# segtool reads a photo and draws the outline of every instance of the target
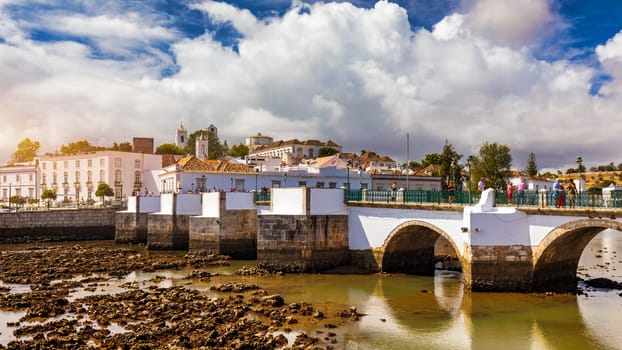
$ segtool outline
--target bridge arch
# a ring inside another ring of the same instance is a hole
[[[426,222],[417,220],[410,220],[399,225],[392,230],[387,237],[383,245],[383,250],[380,263],[380,270],[384,272],[396,272],[419,275],[433,276],[435,268],[434,261],[435,243],[439,237],[443,237],[448,241],[455,252],[463,268],[467,266],[454,240],[445,232],[436,226]]]
[[[549,232],[534,251],[533,286],[535,291],[571,292],[576,290],[576,276],[579,260],[586,246],[596,235],[606,229],[622,231],[622,223],[612,219],[584,219],[566,223],[557,227]]]

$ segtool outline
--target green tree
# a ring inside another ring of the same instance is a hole
[[[441,174],[442,178],[446,184],[450,181],[454,181],[454,185],[456,189],[460,189],[461,177],[461,170],[462,168],[459,162],[463,155],[458,153],[454,150],[452,145],[446,142],[443,148],[443,151],[440,158]]]
[[[49,211],[51,200],[56,200],[57,196],[57,194],[55,190],[53,189],[47,189],[42,192],[41,197],[42,200],[46,200],[48,209]]]
[[[102,150],[105,150],[105,147],[96,146],[92,145],[86,140],[79,140],[81,141],[72,142],[66,145],[62,145],[60,150],[62,154],[68,154],[86,152]]]
[[[28,138],[26,138],[18,144],[16,152],[12,156],[12,162],[25,162],[32,161],[36,156],[38,151],[40,147],[40,143],[37,141],[33,141]]]
[[[506,187],[506,181],[510,174],[510,170],[512,163],[512,159],[509,146],[485,142],[480,148],[479,153],[479,157],[473,157],[472,164],[473,168],[472,173],[474,179],[484,177],[488,186],[500,191],[504,191]]]
[[[172,154],[181,155],[185,154],[185,150],[181,147],[174,144],[168,143],[166,144],[162,144],[157,147],[155,153],[160,155],[165,154]]]
[[[320,148],[318,153],[318,157],[325,157],[334,155],[339,153],[340,152],[336,149],[331,147],[324,147]]]
[[[133,147],[131,143],[126,141],[119,144],[115,143],[113,143],[113,145],[111,148],[111,150],[124,152],[133,152]]]
[[[426,167],[430,165],[440,165],[442,162],[442,158],[441,154],[437,153],[429,153],[431,154],[426,154],[424,158],[421,162],[421,167]]]
[[[243,158],[249,154],[249,148],[245,144],[239,143],[241,144],[234,145],[230,147],[228,154],[233,157],[239,158]]]
[[[538,173],[538,169],[536,161],[535,155],[532,151],[529,155],[527,162],[527,166],[526,166],[525,170],[530,177],[535,177]]]
[[[15,195],[9,198],[10,203],[11,203],[15,204],[16,212],[20,205],[22,205],[23,206],[26,202],[26,198],[21,196]]]
[[[109,197],[114,196],[114,192],[113,190],[108,184],[104,183],[99,183],[98,187],[95,193],[96,196],[102,198],[102,203],[104,203],[104,197]]]
[[[221,144],[217,135],[209,130],[205,129],[206,130],[198,130],[189,135],[187,141],[187,145],[185,149],[185,153],[194,155],[196,150],[195,151],[196,143],[196,139],[202,134],[208,137],[208,159],[222,159],[227,153],[227,147]]]

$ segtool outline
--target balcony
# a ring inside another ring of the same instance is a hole
[[[123,183],[120,181],[115,181],[114,184],[115,187],[122,187]]]

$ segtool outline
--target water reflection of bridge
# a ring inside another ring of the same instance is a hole
[[[612,340],[608,334],[600,335],[594,327],[598,325],[599,310],[594,309],[594,304],[573,295],[558,295],[553,298],[535,294],[509,293],[466,293],[455,275],[439,275],[435,277],[425,280],[396,276],[378,279],[375,285],[367,285],[368,290],[362,290],[352,287],[343,291],[352,295],[368,295],[367,299],[362,301],[356,296],[359,309],[366,314],[360,321],[350,326],[353,348],[384,348],[383,343],[395,344],[395,339],[400,339],[400,348],[467,349],[496,349],[500,344],[507,349],[601,349],[612,348]],[[610,310],[608,317],[615,317],[615,312]]]

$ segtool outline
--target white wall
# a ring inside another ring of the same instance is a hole
[[[147,197],[137,197],[140,201],[140,207],[139,209],[141,213],[151,213],[160,211],[160,198],[156,196],[151,196]]]
[[[226,201],[225,205],[227,210],[243,210],[256,209],[254,202],[254,193],[242,192],[230,192],[225,194],[226,197]]]
[[[340,189],[324,189],[312,188],[310,190],[311,200],[310,215],[346,215],[348,211],[347,207],[344,203],[344,190]]]
[[[274,188],[271,192],[272,214],[279,215],[305,215],[305,196],[306,188],[282,188],[278,189]]]
[[[207,217],[218,218],[220,217],[220,196],[224,194],[220,192],[210,192],[206,193],[202,193],[202,212],[201,216]]]
[[[201,194],[177,194],[177,204],[176,213],[179,215],[201,215],[202,210],[201,205]]]
[[[170,193],[165,193],[167,194],[162,194],[160,197],[160,209],[159,213],[164,214],[172,215],[173,209],[173,200],[174,196]]]

